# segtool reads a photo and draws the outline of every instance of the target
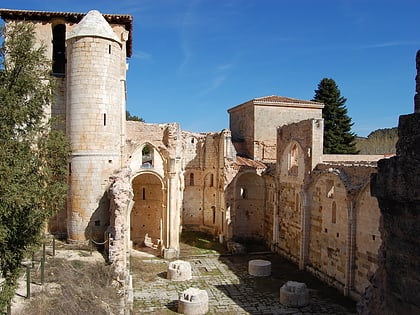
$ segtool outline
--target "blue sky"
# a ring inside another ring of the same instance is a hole
[[[129,60],[127,110],[151,123],[179,122],[182,129],[196,132],[219,131],[229,127],[227,110],[250,99],[270,95],[277,95],[307,100],[312,99],[318,84],[323,78],[335,79],[343,97],[347,98],[346,106],[354,124],[353,131],[360,136],[367,136],[373,129],[397,127],[399,115],[412,113],[415,90],[415,55],[420,46],[419,20],[420,0],[212,0],[121,0],[117,1],[91,0],[54,1],[40,0],[1,0],[2,8],[73,12],[87,12],[94,8],[103,13],[130,14],[134,17],[133,55]]]

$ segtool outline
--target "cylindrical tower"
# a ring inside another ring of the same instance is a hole
[[[69,240],[79,241],[92,238],[97,241],[102,239],[104,231],[109,223],[108,202],[105,194],[108,186],[108,179],[112,172],[121,167],[121,155],[123,126],[125,111],[124,91],[125,69],[120,68],[125,64],[125,55],[121,41],[102,15],[97,11],[90,11],[70,32],[66,38],[67,48],[67,133],[71,142],[71,160],[70,189],[68,201],[67,227]]]

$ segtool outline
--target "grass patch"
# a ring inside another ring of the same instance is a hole
[[[182,254],[185,250],[189,254],[195,255],[204,254],[215,254],[220,253],[218,254],[228,253],[224,245],[219,243],[218,239],[214,236],[203,232],[189,231],[183,231],[181,235],[180,242],[185,246],[181,250]]]
[[[28,306],[27,304],[20,314],[30,315],[65,314],[118,314],[121,308],[117,282],[114,282],[114,272],[112,267],[98,262],[86,262],[77,260],[69,261],[62,259],[56,258],[48,260],[45,267],[46,282],[42,290],[33,295]]]

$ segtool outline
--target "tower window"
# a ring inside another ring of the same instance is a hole
[[[108,51],[110,55],[111,53],[111,45],[109,45],[109,51]]]
[[[107,120],[106,113],[104,113],[103,116],[103,125],[106,126],[107,124]]]
[[[331,223],[335,224],[336,222],[336,203],[337,202],[333,201],[332,206],[332,212]]]
[[[194,186],[194,175],[192,172],[189,176],[189,178],[190,186]]]
[[[65,54],[65,38],[66,28],[64,24],[59,24],[53,27],[53,52],[52,61],[53,59],[52,69],[53,75],[62,76],[65,74],[66,57]]]

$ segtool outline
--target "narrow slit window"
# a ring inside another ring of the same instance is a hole
[[[104,113],[103,116],[103,125],[106,126],[107,124],[107,120],[106,113]]]
[[[334,225],[336,222],[336,203],[337,202],[333,201],[332,206],[332,216],[331,221]]]
[[[192,172],[189,176],[189,178],[190,186],[194,186],[194,175]]]
[[[111,45],[109,45],[109,50],[108,51],[110,55],[111,53]]]
[[[146,190],[144,187],[142,190],[142,200],[146,200]]]

